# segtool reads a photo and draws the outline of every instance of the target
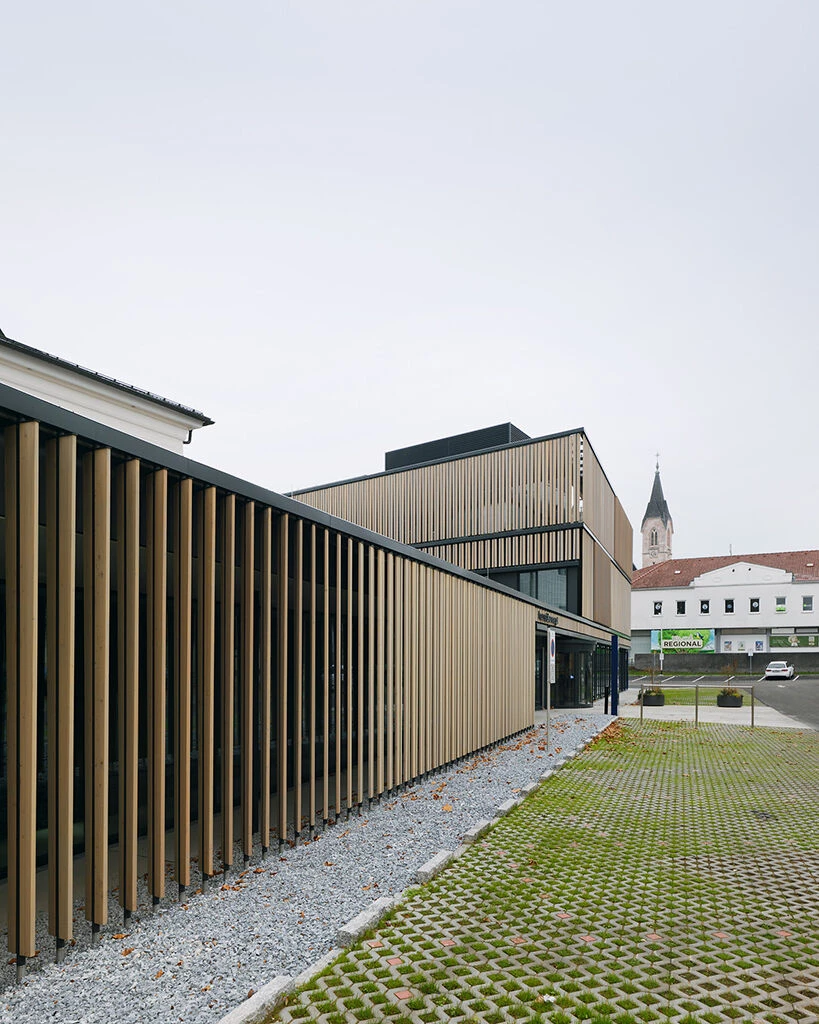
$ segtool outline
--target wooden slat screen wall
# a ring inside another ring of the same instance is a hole
[[[499,568],[518,565],[538,565],[551,562],[575,561],[581,558],[580,529],[576,528],[541,533],[520,535],[443,545],[424,545],[423,550],[427,553],[451,562],[462,568],[470,570]]]
[[[309,491],[295,492],[300,501],[407,544],[430,543],[440,540],[580,521],[580,434],[573,434],[529,444]]]
[[[73,742],[82,728],[86,795],[86,913],[96,932],[108,922],[109,784],[119,790],[120,904],[126,916],[137,909],[137,842],[147,844],[148,894],[157,902],[166,895],[166,838],[173,827],[172,867],[179,892],[232,865],[236,838],[245,858],[338,816],[439,766],[525,728],[533,721],[535,608],[522,601],[344,532],[344,523],[331,526],[289,513],[70,437],[50,437],[35,423],[20,423],[5,430],[6,585],[9,773],[8,946],[21,962],[35,953],[36,719],[38,685],[46,688],[51,737],[49,823],[49,930],[64,944],[72,938]],[[48,610],[47,664],[38,664],[38,578]],[[74,594],[82,594],[82,659],[74,659]],[[109,658],[112,592],[117,605],[117,657]],[[73,686],[84,685],[83,722],[76,722]],[[140,808],[139,769],[147,759],[147,807]],[[38,565],[37,521],[44,523],[45,566]],[[75,548],[82,553],[80,578],[74,581]],[[191,763],[196,763],[197,800],[192,799]],[[45,465],[43,499],[37,489],[41,460]],[[139,818],[147,822],[147,835],[138,835]]]

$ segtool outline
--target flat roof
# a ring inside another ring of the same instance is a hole
[[[113,388],[199,421],[202,426],[212,425],[214,421],[199,411],[150,392],[89,369],[72,362],[7,337],[0,328],[0,346],[39,360]]]

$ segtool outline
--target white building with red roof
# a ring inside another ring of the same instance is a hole
[[[665,560],[634,571],[632,579],[632,653],[637,655],[659,650],[661,642],[664,653],[771,653],[812,649],[819,652],[819,550],[806,550]]]

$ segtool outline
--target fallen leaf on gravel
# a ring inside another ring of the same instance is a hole
[[[453,808],[451,804],[447,804],[443,805],[442,810],[446,812],[450,812],[454,809]]]
[[[328,860],[324,862],[324,866],[333,866],[334,864],[334,862]]]
[[[158,979],[164,975],[164,971],[161,969],[159,970],[158,970],[154,976],[154,979]]]
[[[115,933],[112,937],[116,940],[120,940],[126,937],[126,933]]]
[[[134,947],[125,947],[121,952],[121,956],[126,956],[130,954],[130,953],[134,951]]]
[[[255,991],[254,989],[249,989],[248,992],[247,997],[248,999],[252,997],[254,995]]]

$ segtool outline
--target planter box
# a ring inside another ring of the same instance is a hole
[[[665,695],[663,694],[656,695],[656,694],[644,694],[642,696],[642,702],[643,706],[664,706],[665,702]]]
[[[735,696],[729,696],[718,694],[717,697],[717,707],[728,707],[735,708],[742,707],[743,703],[743,695]]]

